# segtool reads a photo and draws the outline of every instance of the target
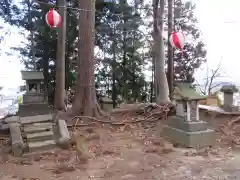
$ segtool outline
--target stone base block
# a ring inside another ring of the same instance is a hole
[[[174,128],[176,128],[184,131],[191,132],[199,131],[203,131],[207,129],[207,123],[203,121],[192,121],[190,122],[184,121],[184,119],[180,117],[176,116],[173,116],[168,118],[168,125]]]
[[[58,141],[58,143],[61,147],[66,149],[70,148],[70,135],[68,130],[67,125],[65,120],[59,119],[58,122],[58,129],[60,137]]]
[[[215,134],[214,130],[208,129],[203,131],[189,132],[184,131],[176,128],[172,127],[166,125],[166,126],[163,127],[162,136],[169,140],[170,141],[175,144],[179,144],[183,146],[194,148],[196,148],[208,146],[212,146],[215,142]]]
[[[18,114],[20,117],[33,116],[40,115],[49,114],[53,112],[53,109],[49,107],[47,103],[39,103],[37,104],[20,104],[19,106],[19,110]]]
[[[14,123],[19,123],[20,121],[19,116],[10,116],[12,117],[7,117],[5,120],[5,121],[7,124]]]
[[[9,126],[11,135],[12,147],[12,151],[13,155],[17,157],[21,156],[24,150],[24,144],[23,139],[22,137],[19,123],[10,123]]]

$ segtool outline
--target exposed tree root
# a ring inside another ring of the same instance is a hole
[[[72,121],[76,121],[73,126],[74,131],[77,127],[84,126],[86,126],[105,123],[103,124],[118,125],[123,125],[131,123],[138,123],[146,121],[150,122],[159,120],[164,118],[165,120],[170,111],[174,111],[174,105],[170,103],[163,103],[159,105],[155,103],[150,103],[128,104],[123,104],[119,107],[121,108],[114,109],[109,113],[104,113],[106,112],[102,111],[98,103],[96,103],[95,109],[96,113],[92,113],[99,115],[99,116],[79,115],[81,116],[77,115],[76,116],[72,114],[71,105],[73,101],[73,96],[75,96],[75,92],[70,92],[71,96],[67,99],[69,99],[68,103],[69,103],[66,109],[66,113],[69,115],[64,115],[68,120]],[[120,117],[129,116],[139,116],[128,122],[126,122],[118,121],[114,118],[117,116],[122,116]],[[83,123],[85,119],[91,122]],[[69,125],[70,128],[73,125]],[[102,120],[102,119],[106,119],[107,120]]]
[[[151,122],[156,121],[162,119],[166,119],[168,114],[170,110],[173,106],[168,104],[164,105],[158,105],[154,103],[149,103],[145,104],[141,104],[127,105],[129,107],[124,109],[119,109],[113,110],[110,114],[102,113],[103,116],[107,116],[109,120],[102,120],[95,117],[85,116],[75,116],[70,120],[75,120],[76,118],[76,122],[74,125],[73,129],[75,130],[77,127],[82,126],[86,126],[93,125],[97,123],[106,123],[112,125],[124,125],[134,123],[138,123],[148,121],[146,122]],[[125,122],[113,120],[113,115],[116,114],[122,114],[141,115],[142,118],[135,119],[127,122]],[[83,124],[79,122],[84,119],[87,119],[92,121],[93,122]]]

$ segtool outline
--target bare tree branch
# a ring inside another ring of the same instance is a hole
[[[223,84],[225,82],[221,82],[213,86],[209,87],[209,91],[207,92],[209,92],[213,89]]]
[[[212,70],[211,71],[211,76],[210,73],[209,67],[207,67],[206,78],[203,79],[207,81],[205,82],[203,90],[201,89],[203,88],[199,87],[201,92],[204,94],[210,94],[212,90],[213,89],[221,85],[222,84],[224,83],[222,82],[221,82],[215,85],[213,85],[215,79],[221,77],[227,77],[225,76],[221,76],[219,72],[219,71],[221,67],[222,57],[221,60],[220,60],[218,65],[216,69]],[[201,86],[199,84],[199,83],[197,85]]]
[[[209,77],[210,79],[209,74],[209,68],[207,66],[207,72],[206,77],[207,75],[206,82],[204,88],[204,94],[206,94],[208,85],[209,85]]]
[[[222,57],[218,65],[218,66],[215,70],[214,69],[212,75],[209,82],[208,94],[210,94],[210,93],[212,89],[211,86],[212,88],[213,81],[219,74],[219,70],[221,65],[222,59]]]

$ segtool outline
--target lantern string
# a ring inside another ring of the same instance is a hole
[[[87,9],[75,8],[68,6],[61,6],[50,3],[43,2],[38,0],[32,0],[35,2],[40,4],[44,4],[50,6],[52,6],[53,10],[54,9],[58,7],[61,7],[74,10],[81,11],[89,12],[94,11],[100,14],[104,14],[107,12],[97,11],[95,10],[97,9],[91,10]],[[123,17],[124,16],[122,12],[120,13],[109,13],[112,15],[119,16]],[[134,8],[137,10],[153,10],[150,8]],[[161,22],[159,19],[155,19],[152,21],[156,21]],[[144,18],[143,16],[143,19],[147,17],[147,14]],[[162,21],[163,22],[165,22],[164,18]],[[179,25],[180,27],[180,23],[179,21]]]
[[[59,7],[63,7],[69,9],[80,11],[86,11],[88,12],[95,11],[99,13],[103,13],[105,12],[97,11],[95,10],[97,9],[92,10],[88,9],[76,8],[68,6],[61,6],[57,5],[57,7],[55,4],[44,2],[37,0],[32,0],[35,2],[40,4],[44,4],[49,6],[53,6],[53,8]],[[137,10],[149,10],[152,8],[145,8],[141,7],[143,8],[134,8]],[[112,13],[110,14],[117,15],[122,15],[122,13]]]
[[[55,4],[44,2],[38,0],[34,0],[32,1],[40,4],[44,4],[50,6],[54,7],[53,8],[53,9],[57,7],[64,7],[64,8],[76,10],[81,11],[95,11],[99,13],[106,14],[103,12],[94,10],[84,9],[79,8],[75,8],[68,6],[56,6]],[[226,24],[224,23],[231,24],[236,24],[240,23],[240,21],[225,21],[222,23]],[[151,8],[147,8],[141,7],[143,8],[135,8],[138,10],[151,10]],[[123,14],[121,13],[111,13],[111,14],[119,16]],[[180,21],[178,24],[178,28],[180,25]],[[179,28],[174,29],[176,30]]]

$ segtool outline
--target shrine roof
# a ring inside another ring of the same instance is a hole
[[[186,100],[184,101],[193,100],[202,100],[207,98],[207,97],[202,95],[196,91],[194,87],[193,87],[191,83],[185,82],[177,82],[179,83],[175,83],[174,91],[173,96],[174,99],[177,100]]]
[[[43,72],[39,71],[21,71],[22,79],[23,80],[43,80],[44,79]]]
[[[228,84],[230,85],[225,85],[221,87],[220,91],[222,92],[229,93],[233,93],[238,92],[238,91],[237,87],[233,84]]]

